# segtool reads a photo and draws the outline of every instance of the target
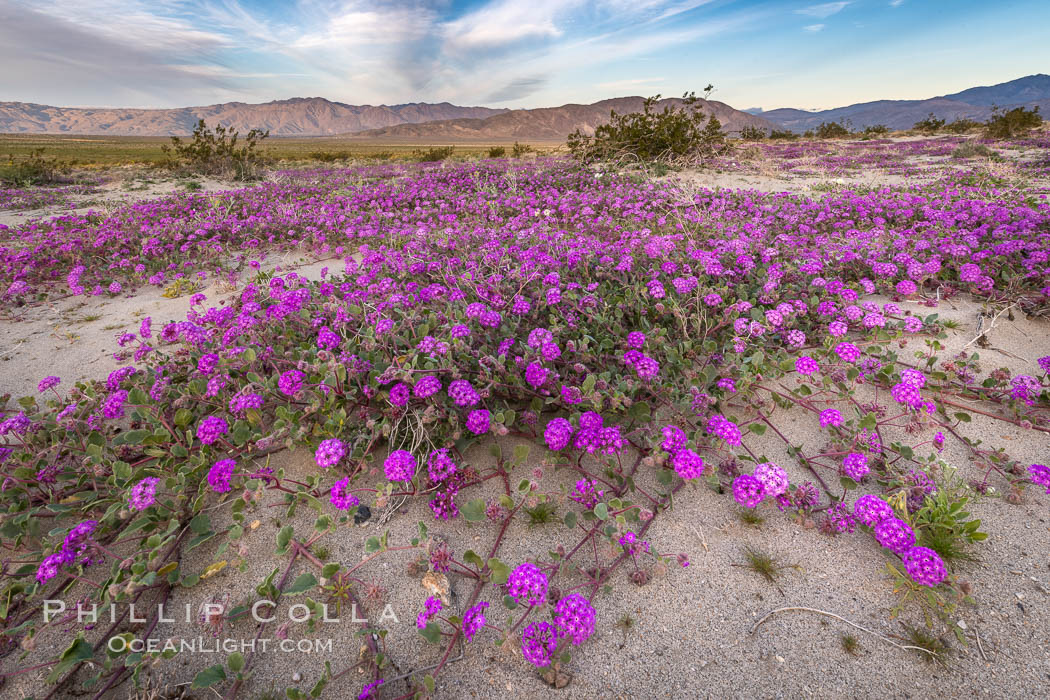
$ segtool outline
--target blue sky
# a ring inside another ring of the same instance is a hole
[[[385,0],[54,0],[48,2],[0,1],[0,101],[24,101],[65,106],[171,107],[229,101],[257,102],[300,96],[319,96],[355,104],[389,104],[419,101],[511,107],[551,106],[635,94],[676,95],[714,83],[715,97],[739,108],[824,108],[883,98],[925,98],[1050,70],[1050,2],[1043,0],[995,1],[865,0],[818,2],[695,0]]]

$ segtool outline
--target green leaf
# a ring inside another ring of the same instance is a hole
[[[566,527],[573,529],[575,528],[577,521],[577,516],[575,512],[571,511],[565,515],[564,520]]]
[[[151,432],[143,429],[133,430],[125,431],[122,435],[124,444],[133,445],[141,444],[146,438],[151,436]]]
[[[971,423],[971,417],[968,413],[960,412],[954,413],[954,417],[961,422],[966,423]]]
[[[304,573],[295,579],[290,586],[282,592],[286,595],[297,595],[317,586],[318,582],[315,576],[311,573]]]
[[[486,502],[482,499],[474,499],[465,504],[461,509],[461,512],[468,522],[477,522],[485,519]]]
[[[433,676],[427,673],[424,678],[424,685],[428,693],[433,694],[435,690],[436,685],[435,680]]]
[[[753,423],[748,426],[750,431],[756,435],[760,436],[764,435],[766,429],[766,425],[761,423]]]
[[[436,623],[432,621],[429,621],[424,629],[417,629],[418,633],[428,642],[436,646],[440,642],[441,636],[440,629]]]
[[[174,421],[175,425],[179,427],[187,427],[192,420],[193,414],[189,409],[181,408],[175,412]]]
[[[82,634],[78,634],[76,638],[63,652],[59,658],[59,662],[52,671],[47,678],[47,683],[54,683],[73,667],[81,662],[93,657],[94,653],[93,647],[85,641]]]
[[[503,595],[503,603],[505,607],[509,610],[515,610],[518,606],[516,599],[509,595]]]
[[[209,515],[202,513],[197,515],[190,521],[189,526],[192,531],[198,534],[204,534],[210,532],[211,528]]]
[[[649,420],[651,416],[651,408],[647,402],[638,402],[631,405],[628,411],[628,415],[633,419],[643,422]]]
[[[323,578],[331,578],[338,572],[340,568],[340,564],[334,562],[323,565],[321,574]]]
[[[381,543],[378,537],[373,536],[366,539],[365,549],[366,553],[371,553],[378,552],[381,548]]]
[[[842,476],[840,479],[840,484],[844,489],[849,490],[855,490],[858,486],[857,482],[852,479],[848,477]]]
[[[525,444],[519,444],[514,447],[513,465],[520,465],[524,463],[528,457],[530,450],[530,446]]]
[[[501,585],[507,582],[510,572],[510,567],[497,558],[490,558],[488,561],[488,567],[491,573],[491,579],[493,584]]]
[[[598,503],[594,508],[594,514],[601,520],[606,520],[608,517],[608,506],[604,503]]]
[[[583,383],[581,387],[582,392],[584,395],[588,394],[593,391],[596,384],[597,379],[594,374],[588,374]]]
[[[276,552],[278,555],[282,555],[286,553],[294,533],[294,528],[290,525],[286,525],[279,531],[276,537],[277,548]]]
[[[245,661],[243,655],[239,652],[232,652],[227,658],[227,665],[230,670],[235,673],[239,673],[244,667]]]
[[[227,677],[223,668],[221,665],[214,665],[198,673],[194,679],[191,688],[194,689],[201,689],[210,687],[221,681],[225,681]]]
[[[476,566],[479,570],[484,567],[484,562],[478,554],[472,550],[468,550],[463,554],[464,562]]]

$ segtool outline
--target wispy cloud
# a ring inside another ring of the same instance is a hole
[[[538,76],[534,77],[520,78],[511,81],[505,85],[496,90],[486,97],[485,101],[492,103],[499,103],[523,98],[533,94],[541,89],[549,80],[545,77]]]
[[[829,17],[840,12],[852,3],[848,1],[839,1],[813,5],[796,10],[796,14],[800,14],[822,19]]]
[[[419,101],[530,106],[592,101],[617,93],[675,92],[702,87],[709,79],[728,91],[727,100],[755,105],[783,99],[777,80],[750,81],[743,75],[753,64],[790,66],[790,74],[812,67],[805,56],[779,54],[780,38],[834,30],[856,35],[862,23],[878,42],[875,17],[904,0],[874,2],[801,0],[794,2],[742,3],[705,0],[256,0],[0,0],[0,99],[66,105],[180,106],[236,100],[256,102],[315,94],[344,102],[376,104]],[[999,51],[1004,66],[1050,61],[1050,49],[1030,48],[1028,57]],[[1003,12],[1015,20],[1039,7],[1040,0],[1016,0]],[[971,2],[966,16],[983,16]],[[783,22],[786,11],[803,23]],[[848,14],[850,22],[839,22],[839,13]],[[929,53],[925,44],[915,50]]]
[[[455,50],[492,49],[527,40],[555,39],[564,33],[557,22],[577,3],[554,0],[539,0],[525,3],[518,0],[498,0],[467,15],[443,25],[442,30],[449,48]]]
[[[656,86],[666,81],[665,77],[653,77],[649,78],[643,78],[627,79],[598,83],[596,87],[611,91],[631,90],[640,87],[649,87]]]

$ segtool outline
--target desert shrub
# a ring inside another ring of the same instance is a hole
[[[695,163],[724,151],[728,148],[727,138],[717,118],[705,115],[698,105],[699,100],[694,93],[686,93],[683,106],[666,105],[660,112],[654,108],[662,96],[658,95],[645,99],[642,112],[624,114],[610,113],[610,121],[597,127],[593,136],[585,135],[578,129],[568,136],[567,144],[572,156],[583,162],[634,158],[644,161],[681,162],[686,161]]]
[[[915,123],[913,129],[926,134],[932,134],[941,131],[945,126],[947,120],[938,118],[931,112],[927,117]]]
[[[201,118],[194,129],[191,142],[185,144],[180,137],[171,137],[171,145],[161,146],[170,167],[203,175],[210,175],[248,181],[257,177],[265,159],[258,149],[260,142],[269,137],[269,130],[251,129],[239,146],[240,134],[236,129],[226,127],[220,124],[211,130]]]
[[[503,158],[506,154],[506,148],[501,146],[494,146],[489,149],[488,154],[488,158]]]
[[[512,157],[518,158],[528,153],[534,152],[535,149],[531,146],[527,144],[523,144],[515,141],[512,148]]]
[[[339,160],[349,160],[352,156],[351,152],[344,150],[340,151],[314,151],[307,154],[309,159],[325,163],[330,163]]]
[[[885,124],[877,124],[873,125],[869,125],[862,130],[861,135],[865,137],[879,137],[884,136],[890,132],[890,130]]]
[[[1042,117],[1038,114],[1039,108],[1037,106],[1030,109],[1019,107],[1009,110],[994,109],[991,117],[986,121],[984,126],[986,135],[991,138],[1010,138],[1024,134],[1042,125]]]
[[[740,135],[743,140],[752,141],[762,140],[766,138],[766,134],[765,130],[749,125],[742,128]]]
[[[850,129],[842,123],[836,122],[822,122],[817,128],[814,133],[817,138],[824,139],[845,138],[851,135]]]
[[[964,159],[978,157],[992,157],[996,155],[995,151],[982,144],[972,141],[967,141],[954,149],[951,153],[951,157],[955,159]]]
[[[71,170],[72,163],[61,161],[56,157],[45,157],[45,148],[36,148],[26,157],[8,156],[7,162],[0,165],[0,181],[6,184],[24,187],[33,185],[52,184],[63,180],[63,176]]]
[[[777,130],[775,129],[769,132],[768,138],[771,140],[796,140],[800,138],[800,135],[788,130]],[[806,133],[811,135],[811,131]]]
[[[451,157],[454,151],[454,146],[446,146],[442,147],[432,147],[426,150],[418,149],[413,152],[416,158],[420,162],[437,162],[445,160]]]
[[[974,131],[980,127],[982,123],[966,118],[960,118],[948,124],[944,127],[944,130],[950,133],[959,134],[968,133]]]

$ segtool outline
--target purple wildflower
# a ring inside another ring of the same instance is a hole
[[[350,481],[349,476],[336,482],[332,487],[330,491],[330,503],[336,508],[340,510],[348,510],[359,505],[359,499],[349,491]]]
[[[765,495],[762,484],[759,480],[752,476],[747,474],[742,474],[737,476],[732,486],[734,498],[738,504],[750,508],[756,507],[763,499]]]
[[[384,472],[387,479],[391,481],[404,482],[411,481],[415,473],[417,465],[414,457],[410,452],[403,450],[395,450],[389,454],[384,463]]]
[[[157,486],[160,480],[158,477],[147,477],[140,481],[132,488],[129,499],[129,509],[136,512],[144,510],[155,503]]]
[[[555,607],[554,622],[561,637],[569,639],[575,645],[580,645],[592,636],[595,630],[595,610],[588,600],[579,594],[574,593],[560,599]]]

